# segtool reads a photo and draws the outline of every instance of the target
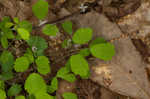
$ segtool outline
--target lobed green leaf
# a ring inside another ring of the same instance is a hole
[[[48,74],[49,72],[50,74],[50,67],[49,63],[50,63],[47,57],[45,56],[39,56],[35,61],[36,63],[38,72],[44,75]]]
[[[29,75],[25,82],[25,83],[24,87],[26,91],[30,94],[35,94],[39,92],[46,92],[47,90],[47,86],[44,80],[40,75],[36,73],[33,73]]]
[[[5,91],[0,89],[0,99],[6,99],[6,95]]]
[[[22,56],[22,57],[17,58],[14,64],[14,68],[16,72],[22,72],[26,71],[29,67],[30,62],[29,61],[27,57]]]
[[[18,34],[22,37],[21,38],[25,40],[29,40],[30,34],[31,33],[27,32],[29,31],[24,28],[18,28],[17,30]]]
[[[48,46],[47,42],[45,41],[46,40],[38,36],[31,36],[29,40],[27,40],[28,45],[31,47],[33,52],[34,52],[35,56],[42,56],[44,51]],[[33,50],[33,48],[36,48],[36,50]]]
[[[54,93],[58,88],[58,81],[57,77],[54,77],[51,82],[51,84],[52,85],[48,86],[48,92],[50,93]]]
[[[8,96],[14,96],[20,93],[22,89],[21,87],[22,86],[18,84],[14,84],[8,89],[8,93],[7,91]]]
[[[23,28],[27,30],[28,32],[32,32],[32,24],[29,22],[25,20],[22,21],[18,23],[19,28]]]
[[[79,29],[74,33],[73,38],[72,38],[74,43],[79,44],[85,44],[89,42],[92,38],[92,33],[93,33],[92,29],[88,28],[81,28]]]
[[[90,54],[90,52],[88,48],[84,48],[86,49],[81,49],[79,53],[81,55],[84,57],[91,55]]]
[[[88,63],[84,58],[84,57],[79,54],[75,55],[72,55],[70,59],[71,69],[72,71],[75,75],[79,75],[84,78],[88,76],[86,75],[88,75],[90,71],[89,72],[89,67]]]
[[[71,35],[73,31],[72,28],[72,22],[70,21],[65,21],[62,25],[63,28],[65,32],[66,32]]]
[[[47,16],[48,12],[49,5],[48,4],[45,0],[39,0],[32,6],[32,10],[34,14],[37,18],[41,20],[45,18]]]
[[[115,54],[115,49],[113,44],[109,43],[103,43],[101,44],[97,44],[91,47],[90,50],[93,56],[95,56],[97,58],[107,61],[107,60],[111,60],[112,58]]]
[[[36,99],[54,99],[54,97],[46,93],[42,92],[37,92],[35,95]]]
[[[97,38],[93,40],[92,41],[89,46],[91,47],[97,44],[107,43],[107,42],[104,38],[100,37]]]
[[[76,78],[74,74],[70,73],[71,72],[69,68],[65,67],[63,67],[58,71],[56,76],[69,82],[73,82],[77,79]]]
[[[5,50],[5,52],[4,50],[0,56],[0,63],[2,67],[2,71],[5,72],[11,71],[13,69],[14,59],[13,54],[12,56],[11,52]]]
[[[66,92],[63,94],[63,98],[66,99],[78,99],[76,94],[70,92]]]
[[[44,26],[42,30],[43,33],[49,36],[56,36],[57,34],[58,32],[59,34],[59,30],[56,25],[48,24]]]
[[[16,96],[15,99],[25,99],[25,96],[19,95],[21,96]]]

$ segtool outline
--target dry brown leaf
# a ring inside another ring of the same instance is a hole
[[[140,7],[133,13],[120,19],[118,23],[123,30],[124,31],[128,33],[134,32],[135,31],[139,31],[139,36],[143,36],[143,37],[147,36],[148,33],[150,33],[150,1],[145,1],[143,0],[143,1]]]
[[[144,69],[146,65],[142,60],[140,55],[139,52],[136,51],[136,49],[129,38],[124,38],[119,41],[115,41],[114,44],[116,48],[116,55],[112,60],[108,62],[104,62],[97,59],[95,59],[95,63],[97,64],[93,64],[94,62],[92,61],[91,79],[96,82],[113,91],[126,96],[130,96],[135,98],[146,99],[150,99],[150,85],[147,79],[147,77],[145,69]],[[75,18],[75,22],[76,21],[78,26],[81,27],[89,27],[93,28],[94,32],[96,37],[101,35],[102,36],[106,39],[109,40],[113,38],[117,37],[122,34],[120,30],[117,26],[116,24],[112,23],[103,15],[98,14],[94,12],[92,12],[77,18]]]
[[[101,95],[100,99],[131,99],[131,98],[119,95],[115,93],[110,91],[107,89],[102,87],[101,90]]]

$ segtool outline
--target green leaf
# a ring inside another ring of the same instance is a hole
[[[54,77],[51,82],[51,84],[52,85],[48,86],[48,93],[54,93],[58,88],[58,81],[56,77]]]
[[[50,63],[47,57],[45,56],[40,56],[36,59],[36,63],[38,72],[44,75],[48,74],[49,72],[50,74],[50,67],[49,63]]]
[[[13,69],[14,59],[13,55],[9,52],[7,51],[3,51],[0,57],[0,63],[2,67],[2,71],[4,72],[11,71]]]
[[[58,76],[61,78],[67,81],[72,83],[76,81],[77,80],[74,74],[70,73],[67,73],[69,74]]]
[[[66,32],[70,34],[71,35],[73,31],[72,30],[72,22],[70,21],[65,21],[62,25],[62,26],[65,31]]]
[[[8,49],[8,41],[6,36],[2,36],[1,39],[1,41],[2,47],[6,49],[7,47]]]
[[[94,45],[103,43],[107,43],[107,41],[103,38],[99,37],[94,40],[92,40],[91,44],[90,42],[90,47],[94,46]]]
[[[84,48],[86,49],[81,49],[79,53],[81,55],[84,57],[91,55],[90,54],[90,52],[88,48]]]
[[[29,94],[27,97],[27,99],[35,99],[35,96],[33,94]]]
[[[5,91],[0,89],[0,99],[6,99],[6,95]]]
[[[2,72],[1,76],[0,74],[0,79],[5,81],[8,80],[12,79],[13,77],[13,72],[11,71],[7,71],[9,72]]]
[[[5,24],[5,28],[11,28],[14,24],[11,22],[6,22]]]
[[[66,67],[63,67],[60,69],[59,70],[57,73],[57,77],[61,77],[60,76],[68,74],[71,70],[70,69]]]
[[[0,23],[0,27],[1,29],[5,28],[5,24],[8,22],[12,22],[11,21],[10,17],[3,17],[2,21]]]
[[[25,99],[25,97],[21,95],[20,96],[16,96],[15,99]]]
[[[25,56],[28,60],[30,64],[34,62],[34,57],[32,51],[28,48],[27,49],[25,55],[24,53],[24,58]]]
[[[54,99],[53,96],[50,95],[46,93],[42,92],[37,92],[35,95],[36,99]]]
[[[3,80],[0,80],[0,90],[4,90],[5,88],[5,84]]]
[[[85,77],[89,74],[89,68],[88,63],[84,58],[84,57],[79,54],[75,55],[72,55],[70,59],[71,68],[72,72],[76,75],[79,75],[84,78]]]
[[[22,56],[22,57],[17,58],[14,64],[14,68],[16,72],[22,72],[26,71],[29,67],[29,62],[27,58],[27,57]]]
[[[59,34],[59,30],[56,25],[48,24],[44,26],[42,30],[43,33],[50,36],[56,36],[57,34],[58,32]]]
[[[70,69],[66,67],[62,67],[57,73],[57,77],[58,77],[65,80],[69,82],[74,82],[76,79],[75,75],[71,73],[70,74]]]
[[[29,39],[30,35],[30,34],[26,29],[22,28],[18,28],[17,31],[19,35],[20,35],[22,39],[27,40]]]
[[[24,20],[20,22],[19,22],[18,26],[19,24],[19,28],[23,28],[27,30],[28,32],[32,32],[32,24],[29,22],[25,20]]]
[[[63,94],[63,98],[66,99],[78,99],[76,94],[70,92],[66,92]]]
[[[38,36],[31,36],[29,40],[27,42],[29,46],[33,48],[34,47],[37,49],[33,51],[36,56],[42,56],[44,51],[48,46],[47,42],[45,41],[46,40]]]
[[[74,34],[73,37],[73,42],[77,44],[85,44],[89,42],[92,38],[92,33],[93,33],[92,29],[88,28],[82,28],[78,29]]]
[[[49,5],[48,4],[45,0],[39,0],[32,6],[32,10],[34,14],[37,18],[41,20],[45,18],[47,16],[48,12]]]
[[[65,65],[65,67],[69,69],[71,72],[71,69],[70,58]]]
[[[6,23],[7,22],[11,22],[11,21],[10,17],[6,16],[4,16],[2,20],[2,21]]]
[[[14,34],[13,34],[12,30],[8,29],[8,31],[5,31],[8,33],[5,33],[5,36],[8,38],[6,39],[11,39],[15,38]]]
[[[31,73],[25,82],[25,86],[24,87],[26,91],[30,94],[35,94],[40,91],[42,92],[46,92],[47,90],[47,86],[45,82],[42,77],[38,74],[36,73],[32,73],[32,75]]]
[[[113,44],[109,43],[104,43],[102,44],[97,44],[91,47],[90,50],[93,56],[95,56],[97,58],[107,61],[107,60],[111,60],[112,58],[115,54],[115,49]]]
[[[20,93],[22,89],[21,87],[22,86],[18,84],[14,84],[9,88],[7,94],[8,92],[8,96],[14,96]]]
[[[5,25],[7,22],[11,22],[10,17],[3,17],[2,21],[0,23],[0,29],[3,31],[8,28],[5,27]]]
[[[13,19],[14,23],[18,24],[19,22],[19,18],[18,17],[14,17]]]

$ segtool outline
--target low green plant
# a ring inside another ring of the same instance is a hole
[[[76,79],[75,74],[71,73],[71,69],[65,66],[66,67],[63,67],[60,69],[59,70],[57,73],[56,77],[60,78],[69,82],[73,82],[77,80]]]
[[[76,94],[69,92],[67,92],[63,94],[63,98],[66,99],[78,99]]]
[[[25,99],[25,96],[19,95],[21,96],[16,96],[15,99]]]
[[[85,44],[89,42],[92,38],[92,34],[93,32],[91,28],[81,28],[77,30],[74,34],[72,38],[74,43],[79,44]]]
[[[45,74],[50,73],[50,69],[49,60],[46,56],[40,56],[34,61],[36,61],[37,67],[38,72],[44,75],[47,75]]]
[[[22,57],[17,58],[14,64],[14,70],[17,72],[22,72],[26,71],[29,67],[29,63],[30,64],[27,57],[22,56]]]
[[[6,50],[5,50],[1,53],[0,57],[0,61],[1,69],[2,70],[0,75],[0,79],[4,80],[8,80],[12,78],[13,78],[13,71],[12,73],[14,61],[14,57],[11,52],[10,52]]]
[[[20,74],[28,72],[28,69],[31,68],[33,69],[33,73],[29,74],[25,81],[24,86],[25,91],[28,93],[27,99],[56,99],[56,96],[51,95],[56,92],[58,88],[59,83],[59,79],[65,80],[71,83],[75,82],[77,80],[76,76],[80,76],[83,79],[88,79],[90,75],[90,68],[87,59],[89,57],[94,57],[106,61],[110,61],[115,54],[115,50],[114,45],[108,42],[104,38],[100,37],[92,40],[93,36],[93,30],[90,28],[80,28],[73,32],[73,26],[72,22],[67,20],[62,23],[63,32],[70,38],[66,38],[62,43],[62,48],[69,50],[69,48],[77,49],[76,53],[70,56],[66,64],[60,68],[49,84],[47,84],[43,78],[51,73],[51,66],[49,58],[43,52],[48,48],[48,44],[45,39],[39,36],[31,34],[33,28],[31,23],[25,20],[20,20],[16,17],[11,20],[9,17],[4,17],[2,21],[0,21],[0,39],[2,48],[2,52],[0,52],[0,64],[1,68],[0,81],[0,99],[7,99],[6,95],[9,96],[15,96],[15,99],[25,99],[26,97],[21,94],[22,89],[21,85],[15,83],[11,84],[10,88],[5,92],[6,88],[5,87],[5,82],[12,79],[13,77],[17,77],[16,74]],[[45,19],[48,13],[49,6],[47,1],[43,0],[38,0],[32,7],[33,14],[41,21]],[[15,57],[9,49],[13,46],[11,42],[15,41],[20,40],[24,42],[27,46],[26,51],[19,57]],[[56,37],[60,31],[57,25],[51,24],[47,24],[42,26],[42,32],[45,36],[49,36]],[[68,92],[61,95],[65,99],[77,99],[77,95],[74,93]]]
[[[21,86],[22,85],[17,84],[13,84],[8,90],[7,95],[10,96],[15,96],[20,93],[22,89]]]
[[[48,46],[47,42],[45,41],[46,40],[41,37],[37,36],[31,36],[29,40],[27,42],[30,47],[32,50],[35,57],[44,55],[44,51]]]
[[[25,86],[24,87],[26,91],[30,94],[35,94],[40,91],[41,92],[45,93],[47,90],[47,86],[44,80],[40,75],[36,73],[33,73],[29,75],[25,82]]]
[[[6,49],[7,47],[8,49],[8,39],[14,39],[15,37],[11,29],[11,27],[15,24],[12,23],[10,18],[8,17],[4,17],[0,23],[0,39],[2,47]]]
[[[59,31],[56,25],[48,24],[47,25],[46,24],[42,30],[43,33],[49,36],[56,36],[57,34],[58,32],[59,34]]]
[[[72,22],[70,21],[65,21],[62,25],[63,28],[65,32],[66,32],[71,35],[73,32],[72,26]]]
[[[88,63],[85,58],[81,55],[79,54],[75,54],[77,55],[72,55],[70,58],[70,62],[71,70],[75,75],[79,75],[83,78],[88,78],[90,71]]]
[[[51,82],[51,83],[47,88],[48,93],[54,93],[58,88],[58,81],[57,77],[54,77]]]
[[[48,12],[49,5],[48,4],[45,0],[39,0],[32,6],[32,10],[34,14],[37,18],[41,20],[45,18],[47,16]]]
[[[6,94],[4,90],[0,89],[0,99],[6,99]]]

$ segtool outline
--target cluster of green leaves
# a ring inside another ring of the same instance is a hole
[[[30,36],[30,32],[32,32],[32,24],[29,22],[25,20],[21,21],[20,22],[18,18],[14,18],[12,23],[11,19],[8,17],[4,17],[2,21],[0,23],[0,37],[1,43],[4,49],[5,47],[5,49],[8,48],[8,39],[19,39],[28,40]],[[18,33],[17,36],[14,35],[13,30],[14,30]]]
[[[89,67],[88,62],[86,58],[91,55],[97,58],[101,59],[105,61],[111,60],[112,58],[115,54],[115,49],[113,45],[104,39],[100,37],[97,38],[93,40],[92,41],[93,31],[91,28],[80,28],[74,32],[73,31],[73,26],[71,21],[66,21],[62,23],[62,27],[64,31],[65,32],[69,35],[70,39],[65,39],[62,44],[62,47],[66,49],[72,47],[76,44],[80,45],[80,46],[84,45],[88,45],[88,47],[86,48],[81,49],[78,53],[71,56],[70,57],[65,66],[58,70],[56,76],[52,78],[50,83],[46,84],[45,80],[44,80],[42,75],[46,75],[52,72],[51,71],[51,70],[49,58],[44,55],[44,52],[47,47],[48,49],[48,45],[45,39],[39,36],[33,36],[30,34],[32,31],[32,24],[29,22],[25,20],[21,21],[17,18],[13,18],[13,20],[12,20],[8,17],[4,17],[2,21],[0,23],[0,35],[1,45],[4,49],[2,53],[0,55],[0,64],[1,68],[0,81],[0,99],[6,99],[6,96],[15,96],[15,99],[25,99],[25,96],[21,95],[22,87],[22,85],[15,83],[12,84],[9,89],[5,93],[5,81],[12,79],[14,77],[13,70],[15,70],[15,72],[23,72],[27,71],[30,67],[31,66],[37,69],[37,73],[31,73],[27,78],[24,85],[24,89],[28,92],[29,95],[28,95],[27,99],[56,99],[56,97],[51,95],[53,93],[58,90],[59,79],[62,79],[72,83],[76,81],[76,76],[78,75],[83,79],[88,79],[90,75],[90,71]],[[28,44],[28,48],[27,48],[25,53],[22,56],[15,59],[11,52],[9,51],[8,50],[9,44],[9,40],[23,40]],[[49,5],[47,1],[43,0],[38,0],[32,7],[33,14],[40,20],[44,20],[47,17]],[[42,29],[43,34],[49,36],[56,36],[59,32],[59,30],[57,26],[53,24],[46,24]],[[66,92],[61,96],[65,99],[77,99],[77,95],[73,93],[69,92]]]

